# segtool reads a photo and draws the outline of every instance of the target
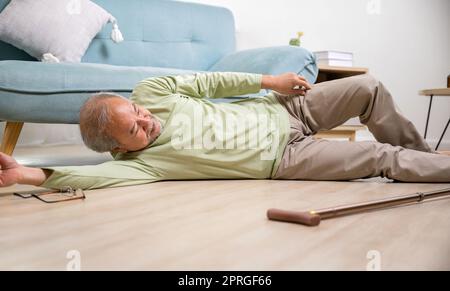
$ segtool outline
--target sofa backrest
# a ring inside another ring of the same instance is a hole
[[[117,20],[125,41],[118,44],[113,43],[110,38],[112,25],[108,23],[92,42],[81,62],[113,64],[112,65],[167,67],[196,70],[206,70],[221,58],[235,50],[235,34],[234,19],[232,13],[225,8],[199,4],[165,0],[92,0],[112,14]],[[30,56],[22,51],[0,41],[0,60],[12,59],[21,60],[33,60]],[[10,0],[0,0],[0,12],[5,7]]]

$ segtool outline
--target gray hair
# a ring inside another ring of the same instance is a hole
[[[111,151],[121,145],[109,132],[109,126],[111,122],[110,113],[110,109],[108,105],[105,101],[112,98],[125,98],[114,93],[106,92],[99,92],[99,93],[92,95],[83,105],[80,110],[80,130],[83,141],[88,148],[101,153]]]

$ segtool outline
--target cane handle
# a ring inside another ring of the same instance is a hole
[[[309,226],[315,226],[319,225],[321,220],[320,216],[312,211],[306,212],[290,211],[278,209],[272,209],[267,210],[267,215],[268,219],[280,221],[297,223]]]

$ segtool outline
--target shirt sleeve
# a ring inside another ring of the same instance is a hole
[[[157,172],[139,160],[125,160],[123,161],[110,161],[98,165],[84,166],[54,167],[48,167],[43,169],[52,171],[51,176],[40,186],[48,188],[59,189],[65,186],[69,186],[73,188],[91,189],[127,186],[150,183],[160,180]]]
[[[131,99],[135,102],[142,105],[147,105],[150,103],[156,103],[160,101],[162,97],[175,94],[179,94],[197,98],[220,98],[236,96],[247,94],[256,93],[261,90],[262,75],[258,74],[223,72],[212,72],[210,73],[199,73],[188,75],[171,76],[150,78],[142,81],[138,84],[132,94]]]

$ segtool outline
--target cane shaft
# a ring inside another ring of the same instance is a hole
[[[422,202],[426,200],[442,197],[450,196],[450,188],[439,190],[426,192],[422,192],[379,200],[371,201],[363,203],[354,204],[335,207],[322,209],[314,211],[301,212],[276,209],[270,209],[266,212],[269,219],[274,220],[297,223],[310,226],[317,226],[321,220],[358,213],[397,206]]]
[[[441,190],[428,192],[411,194],[384,199],[362,203],[355,204],[344,206],[329,208],[322,209],[314,211],[323,219],[321,220],[335,217],[342,216],[374,210],[386,208],[408,204],[412,203],[416,203],[431,199],[442,197],[450,195],[450,188]]]

